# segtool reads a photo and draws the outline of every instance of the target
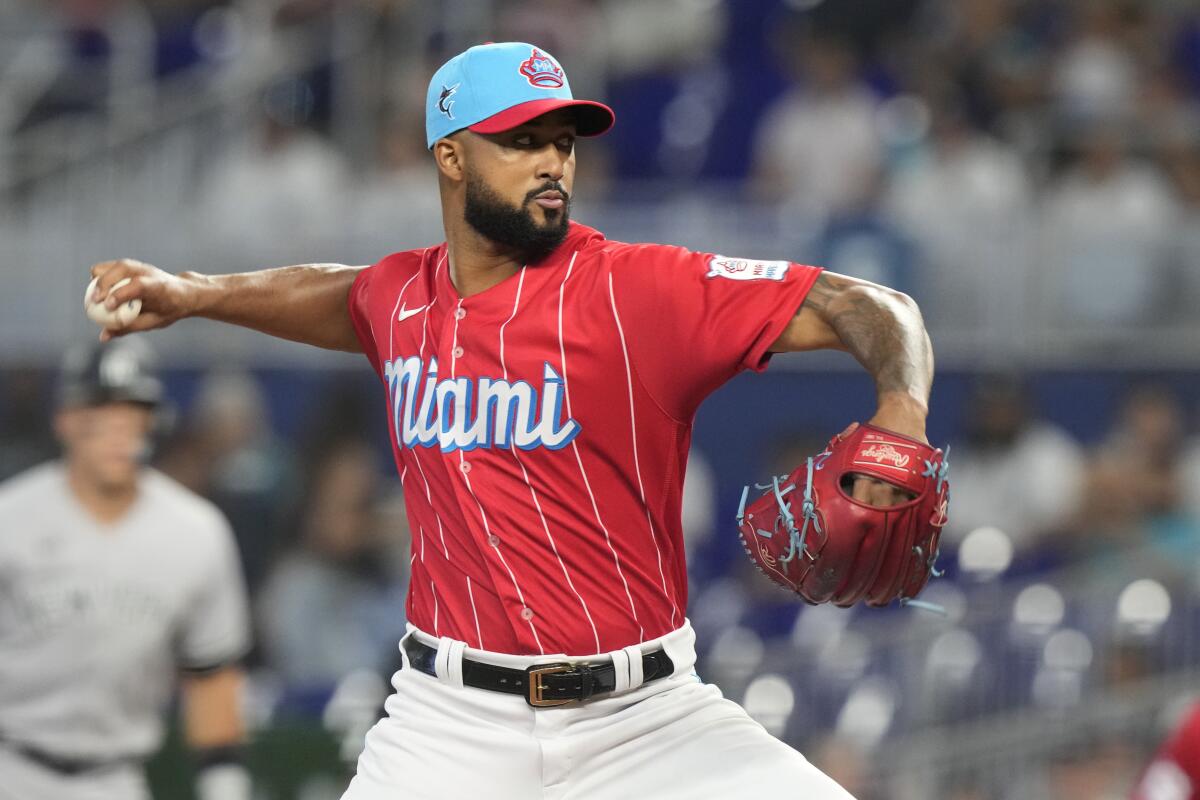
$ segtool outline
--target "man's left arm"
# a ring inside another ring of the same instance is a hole
[[[934,368],[932,347],[918,305],[905,294],[873,283],[829,272],[822,272],[813,285],[796,315],[770,349],[775,352],[791,352],[821,349],[840,349],[850,352],[873,377],[877,396],[877,410],[870,423],[927,443],[925,426]],[[898,498],[891,488],[865,478],[855,483],[855,497],[886,506]]]
[[[241,711],[241,695],[244,679],[243,669],[233,664],[209,672],[184,674],[182,681],[184,733],[185,739],[197,762],[196,794],[199,800],[248,800],[251,796],[251,780],[241,758],[245,732]]]

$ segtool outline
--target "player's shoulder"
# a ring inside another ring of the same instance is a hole
[[[705,256],[678,245],[647,242],[631,243],[609,238],[584,225],[572,224],[572,238],[576,240],[572,252],[577,251],[581,260],[601,265],[610,270],[622,270],[632,268],[641,268],[672,264],[685,259]]]
[[[385,256],[373,265],[367,268],[374,273],[376,279],[385,278],[402,278],[406,280],[423,269],[434,267],[447,246],[443,243],[422,248],[396,252]]]
[[[64,467],[60,461],[54,460],[35,466],[9,478],[0,483],[0,509],[10,512],[20,508],[37,506],[42,509],[55,506],[48,504],[60,502],[55,499],[63,496],[66,485]]]
[[[154,504],[157,515],[164,519],[171,518],[173,526],[208,533],[224,533],[229,527],[225,516],[213,502],[197,494],[172,478],[154,468],[146,468],[143,474],[141,486],[149,501]]]

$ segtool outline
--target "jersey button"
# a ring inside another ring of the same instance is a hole
[[[460,470],[465,474],[471,472],[471,466],[470,462],[465,461],[460,464]]]
[[[461,320],[467,315],[467,311],[461,307],[456,310],[455,315],[456,319]]]
[[[533,618],[535,612],[530,608],[526,607],[520,612],[520,616],[525,620],[529,620]]]
[[[464,353],[464,349],[460,346],[454,348],[453,353],[454,358],[461,358]]]
[[[488,544],[493,547],[498,547],[500,541],[498,536],[493,534],[488,536]]]

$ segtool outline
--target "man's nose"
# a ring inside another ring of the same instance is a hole
[[[539,155],[537,178],[560,182],[565,173],[565,168],[569,155],[564,155],[557,146],[550,142]]]

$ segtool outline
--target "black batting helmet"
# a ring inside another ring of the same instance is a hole
[[[163,398],[163,386],[156,373],[154,355],[147,345],[136,339],[121,339],[103,343],[95,343],[70,349],[63,359],[58,388],[58,403],[60,407],[93,406],[119,402],[137,403],[154,408],[159,406]]]

